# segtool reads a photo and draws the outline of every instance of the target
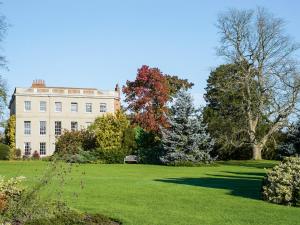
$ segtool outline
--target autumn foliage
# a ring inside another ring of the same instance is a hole
[[[138,124],[143,128],[148,131],[159,132],[159,126],[166,126],[167,124],[165,114],[167,111],[166,103],[168,102],[169,98],[169,87],[168,82],[166,78],[158,68],[150,68],[149,66],[143,65],[138,71],[136,79],[133,81],[127,81],[125,86],[123,87],[123,91],[126,96],[125,101],[128,105],[128,109],[132,111],[134,115],[133,121]]]

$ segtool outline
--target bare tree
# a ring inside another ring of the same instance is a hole
[[[244,113],[247,126],[244,128],[249,136],[250,143],[253,151],[253,159],[258,160],[262,158],[262,150],[269,138],[277,131],[287,125],[290,118],[297,111],[298,105],[300,85],[298,62],[295,59],[299,45],[292,40],[289,36],[285,34],[283,20],[275,17],[262,8],[255,10],[241,10],[231,9],[224,13],[219,15],[217,25],[221,38],[218,53],[226,59],[230,63],[238,64],[241,70],[241,74],[237,81],[241,87],[244,105]],[[268,120],[270,125],[263,133],[258,134],[258,127],[263,118]],[[255,87],[255,95],[253,92],[253,84]]]

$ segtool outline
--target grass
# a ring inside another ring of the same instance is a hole
[[[95,164],[81,165],[72,170],[71,179],[64,188],[64,195],[71,206],[83,212],[98,213],[120,220],[126,225],[183,225],[236,224],[277,225],[281,224],[288,225],[300,224],[300,209],[272,204],[260,200],[261,181],[266,172],[264,168],[273,166],[276,162],[270,161],[255,162],[251,161],[232,161],[222,163],[218,166],[212,167],[170,167],[147,165],[105,165]],[[2,162],[0,164],[0,174],[7,176],[25,175],[28,179],[27,184],[32,185],[40,173],[45,169],[46,163],[41,161],[31,162]],[[84,188],[80,189],[80,181],[83,180]],[[79,193],[79,198],[74,198],[74,192]]]

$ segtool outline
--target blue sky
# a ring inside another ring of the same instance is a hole
[[[116,83],[122,85],[128,80],[134,80],[137,68],[144,64],[159,68],[165,73],[175,75],[186,78],[195,83],[192,93],[197,104],[203,103],[202,97],[210,69],[222,63],[222,59],[216,56],[215,49],[218,44],[218,36],[215,25],[218,13],[232,7],[248,9],[263,6],[277,16],[284,18],[287,23],[287,32],[296,40],[300,42],[300,2],[293,0],[247,0],[183,0],[179,1],[173,0],[118,0],[19,0],[2,0],[1,12],[6,16],[8,21],[11,25],[6,38],[2,45],[3,53],[7,58],[9,71],[2,71],[3,76],[7,79],[11,93],[15,86],[30,86],[33,79],[44,79],[49,86],[95,87],[101,89],[113,89]]]

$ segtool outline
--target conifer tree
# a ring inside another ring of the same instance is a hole
[[[206,131],[206,127],[203,123],[202,116],[197,113],[200,111],[195,109],[191,95],[184,90],[181,90],[178,94],[173,105],[171,107],[169,115],[166,117],[170,127],[165,128],[161,128],[162,136],[162,142],[164,150],[164,155],[160,158],[163,164],[176,164],[189,162],[192,163],[196,163],[203,162],[208,163],[213,160],[210,155],[213,145],[213,141],[210,136]]]

